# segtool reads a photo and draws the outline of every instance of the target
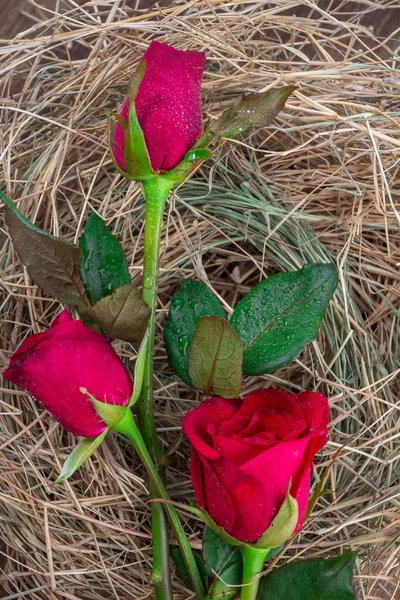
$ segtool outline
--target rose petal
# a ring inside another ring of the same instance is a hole
[[[239,416],[237,412],[231,419],[224,422],[220,424],[219,429],[219,434],[226,437],[230,437],[243,431],[245,427],[249,425],[250,420],[248,415],[243,415]]]
[[[276,444],[282,440],[278,440],[276,434],[273,432],[261,432],[258,434],[250,438],[245,438],[244,441],[250,446],[255,449],[258,448],[257,454],[264,452],[266,448]]]
[[[296,496],[299,511],[297,525],[296,524],[295,532],[300,530],[304,522],[306,515],[308,507],[310,492],[310,484],[312,468],[311,467],[305,471],[303,476],[297,489]]]
[[[310,438],[304,438],[297,440],[280,443],[268,449],[249,462],[241,466],[242,472],[252,476],[263,483],[265,495],[264,507],[271,520],[276,516],[285,499],[289,483],[292,482],[291,493],[299,501],[299,512],[304,515],[304,487],[307,483],[306,477],[310,470],[309,459],[315,447]],[[300,482],[302,492],[299,498]],[[306,455],[307,459],[303,460]]]
[[[329,407],[326,400],[326,397],[322,394],[315,392],[310,392],[306,391],[298,395],[298,401],[300,409],[301,409],[305,419],[309,426],[309,432],[316,431],[318,428],[327,426],[329,422]]]
[[[59,325],[73,320],[70,314],[67,310],[63,310],[57,318],[53,322],[49,330],[36,334],[34,334],[25,339],[11,357],[9,363],[9,367],[16,363],[23,361],[36,347],[45,341],[57,335],[55,328]]]
[[[240,415],[247,414],[252,414],[259,410],[271,409],[281,414],[285,413],[289,414],[294,418],[302,418],[302,414],[298,402],[298,395],[292,394],[271,388],[256,391],[245,397],[242,407],[239,413]]]
[[[271,432],[275,433],[278,439],[284,439],[288,432],[287,424],[282,416],[276,412],[269,409],[267,409],[260,412],[262,427],[261,431]]]
[[[146,63],[146,70],[135,100],[135,105],[139,123],[143,131],[153,170],[157,171],[162,170],[169,171],[178,164],[203,133],[200,85],[205,62],[205,54],[199,52],[178,50],[166,44],[152,41],[143,58]],[[121,168],[125,170],[124,153],[124,132],[121,126],[117,124],[114,139],[114,154],[117,162]],[[127,121],[129,100],[123,104],[121,115]]]
[[[125,140],[125,135],[124,130],[120,124],[118,123],[115,130],[114,136],[113,149],[114,157],[119,167],[125,172],[124,144]],[[130,104],[129,98],[126,98],[120,111],[120,115],[127,123]]]
[[[194,472],[197,468],[201,472],[202,484],[202,490],[199,496],[196,491],[196,497],[200,506],[204,507],[214,521],[228,532],[232,530],[235,518],[235,514],[232,502],[229,494],[225,488],[220,482],[213,469],[215,461],[209,461],[200,455],[197,455],[201,465],[200,469],[196,458],[194,463],[191,463],[192,480],[195,491],[198,489],[199,482]]]
[[[209,432],[210,425],[215,424],[217,427],[222,421],[230,419],[237,411],[240,406],[240,400],[227,400],[219,397],[215,397],[207,400],[194,410],[188,413],[184,418],[182,422],[182,428],[185,434],[189,439],[195,449],[205,457],[212,459],[218,458],[219,454],[214,448],[212,438]]]
[[[255,542],[266,529],[270,521],[271,516],[269,513],[268,501],[263,483],[258,479],[247,472],[243,472],[243,468],[238,468],[233,462],[222,456],[214,461],[209,461],[220,483],[229,495],[233,507],[234,517],[234,524],[227,530],[229,534],[242,541],[251,542]]]
[[[59,325],[73,321],[73,319],[71,315],[67,310],[63,310],[60,314],[53,322],[51,326],[51,328],[57,327]]]
[[[194,448],[192,448],[190,463],[191,479],[192,483],[199,506],[205,508],[205,501],[203,489],[203,475],[202,462],[200,456]]]
[[[11,359],[9,367],[4,373],[5,378],[26,390],[37,400],[67,429],[76,435],[88,437],[96,435],[105,430],[105,424],[97,415],[88,397],[78,390],[82,387],[99,400],[123,406],[129,401],[133,390],[133,384],[128,372],[116,353],[104,337],[95,332],[81,321],[73,321],[63,315],[50,330],[41,334],[37,334],[25,341]]]
[[[251,393],[240,406],[240,401],[226,401],[219,398],[212,398],[201,406],[190,413],[190,438],[199,452],[204,451],[204,456],[200,456],[202,467],[202,480],[192,472],[192,477],[196,484],[196,495],[206,494],[212,497],[213,518],[218,522],[224,520],[224,511],[218,511],[217,502],[218,494],[224,497],[228,494],[232,504],[234,515],[234,523],[228,532],[241,541],[254,542],[265,531],[279,511],[285,499],[290,482],[290,493],[298,500],[299,510],[297,529],[301,527],[307,510],[312,464],[316,453],[327,442],[327,427],[329,420],[329,407],[327,399],[323,395],[311,392],[291,395],[272,389]],[[213,473],[206,476],[204,460]],[[197,468],[194,462],[190,469]]]
[[[253,414],[252,414],[246,427],[244,427],[238,434],[241,438],[250,437],[257,434],[260,430],[260,415],[258,410]],[[235,416],[235,421],[239,423],[241,418],[243,420],[244,416],[242,415]]]
[[[232,438],[226,438],[216,434],[213,438],[214,447],[216,451],[232,461],[235,465],[239,466],[253,459],[259,452],[259,447],[253,447],[237,436],[233,436]]]

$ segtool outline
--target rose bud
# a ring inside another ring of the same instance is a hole
[[[74,321],[68,312],[64,310],[54,322],[49,330],[31,336],[25,340],[11,358],[9,365],[3,375],[8,380],[24,389],[38,401],[68,430],[76,435],[87,437],[96,436],[104,431],[108,425],[98,416],[89,397],[79,389],[85,388],[90,395],[103,403],[124,406],[129,403],[133,390],[133,383],[127,370],[114,350],[104,337],[79,320]]]
[[[203,133],[200,85],[206,57],[202,52],[178,50],[166,44],[152,41],[142,60],[144,64],[144,74],[134,98],[137,119],[143,133],[145,145],[153,172],[170,171],[181,162],[185,155],[193,146]],[[132,178],[142,178],[145,173],[141,173],[143,158],[134,155],[142,150],[131,140],[131,148],[126,147],[130,105],[133,97],[130,93],[123,105],[114,135],[113,146],[114,159],[121,170]]]
[[[298,531],[302,525],[306,515],[310,489],[310,481],[314,456],[327,442],[327,429],[329,421],[329,407],[327,398],[320,393],[310,392],[291,394],[271,388],[251,393],[242,400],[229,400],[218,397],[210,398],[186,415],[183,421],[183,429],[192,444],[191,469],[192,482],[199,505],[206,510],[214,521],[230,535],[240,541],[254,544],[267,530],[285,502],[290,484],[290,494],[297,502],[299,514],[293,530]],[[290,537],[294,527],[285,538]]]

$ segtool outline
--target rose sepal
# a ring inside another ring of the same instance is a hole
[[[88,392],[86,388],[80,388],[80,391],[87,396],[90,400],[97,414],[100,418],[109,428],[113,429],[126,415],[130,410],[129,405],[123,406],[114,404],[110,404],[97,400],[93,395]]]
[[[143,60],[138,67],[134,73],[131,77],[128,84],[127,91],[127,95],[131,101],[135,101],[136,97],[145,74],[146,68],[146,60]]]
[[[285,499],[279,511],[267,529],[258,539],[255,543],[244,542],[237,539],[229,534],[220,526],[215,522],[205,510],[194,505],[185,506],[179,505],[179,507],[195,515],[207,525],[225,542],[234,546],[245,547],[260,550],[270,550],[279,547],[291,537],[295,530],[298,520],[298,504],[296,499],[289,493],[290,484]]]
[[[280,546],[289,539],[294,532],[298,521],[299,512],[297,499],[290,495],[290,486],[289,484],[285,500],[276,516],[267,529],[255,543],[253,547],[260,548],[267,548],[272,549]]]
[[[124,155],[126,170],[130,176],[138,180],[144,180],[155,175],[151,165],[150,159],[143,131],[138,121],[134,99],[130,98],[130,104],[128,118],[128,124],[125,133]]]
[[[184,182],[202,162],[213,156],[213,152],[205,147],[199,147],[197,142],[186,154],[181,162],[176,167],[169,171],[162,173],[162,177],[175,184],[180,184]]]
[[[157,175],[152,168],[149,153],[146,144],[144,134],[137,117],[135,101],[139,88],[144,76],[146,68],[146,60],[142,62],[131,78],[127,90],[127,96],[130,102],[128,117],[128,121],[126,121],[119,115],[113,113],[109,115],[114,117],[125,132],[125,138],[123,150],[124,154],[125,170],[121,169],[116,159],[113,149],[113,137],[109,120],[109,147],[114,164],[120,174],[129,179],[141,181]]]
[[[102,433],[96,436],[84,438],[74,449],[70,455],[65,461],[60,474],[56,481],[53,483],[58,484],[69,478],[95,451],[102,443],[108,432],[108,427]]]
[[[120,167],[115,157],[113,147],[113,143],[114,131],[112,125],[112,116],[120,123],[120,115],[113,113],[108,113],[107,117],[108,145],[110,153],[111,158],[114,166],[120,175],[127,179],[131,180],[135,180],[135,178],[130,176],[127,172]],[[122,119],[124,124],[120,126],[125,130],[127,123]]]
[[[149,325],[148,325],[144,336],[139,349],[137,359],[135,364],[134,373],[134,387],[132,396],[129,402],[128,407],[134,406],[138,400],[143,386],[144,374],[145,367],[146,361],[146,357],[148,348],[150,331],[149,330]]]

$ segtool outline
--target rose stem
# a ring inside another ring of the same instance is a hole
[[[142,436],[136,424],[131,411],[129,411],[117,425],[113,427],[113,430],[123,434],[129,439],[140,457],[148,475],[152,488],[155,493],[154,496],[169,501],[162,504],[153,502],[152,505],[163,506],[168,517],[191,579],[192,585],[198,600],[204,600],[205,596],[203,583],[190,545],[176,510],[172,504],[160,475],[152,459]]]
[[[170,191],[174,187],[172,183],[160,177],[154,177],[143,182],[143,187],[146,200],[146,215],[144,245],[144,262],[142,296],[151,309],[151,314],[149,324],[149,339],[143,384],[139,400],[136,405],[140,429],[153,462],[159,471],[159,475],[163,480],[163,453],[157,435],[154,416],[153,384],[154,340],[155,334],[160,245],[165,205]],[[153,502],[151,506],[153,539],[153,578],[156,600],[172,600],[168,530],[165,513],[161,504]],[[152,499],[159,495],[150,477],[149,489]],[[199,577],[197,566],[194,573],[195,562],[192,570],[191,577]],[[185,535],[181,529],[180,536]]]
[[[140,429],[153,462],[163,477],[160,467],[162,452],[157,435],[154,416],[153,383],[154,338],[155,334],[158,279],[158,263],[164,210],[170,187],[164,189],[158,184],[158,179],[153,179],[143,184],[146,203],[146,214],[144,248],[144,259],[142,297],[152,310],[149,322],[149,338],[142,390],[138,401],[136,405]],[[154,586],[156,600],[172,600],[172,593],[167,521],[162,505],[158,503],[151,503],[153,542],[153,571],[152,578]],[[149,486],[150,495],[153,499],[158,495],[150,479]]]
[[[247,546],[242,546],[240,547],[243,559],[243,577],[242,582],[243,586],[241,590],[240,600],[256,600],[259,583],[260,578],[258,576],[262,570],[264,561],[270,549],[263,549]]]

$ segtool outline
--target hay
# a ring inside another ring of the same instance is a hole
[[[362,23],[363,17],[374,10],[375,3],[338,3],[337,10],[308,2],[257,2],[185,1],[151,11],[130,10],[123,0],[83,4],[59,2],[59,12],[46,11],[46,20],[1,46],[2,185],[24,213],[44,229],[76,242],[91,210],[102,215],[125,247],[133,279],[139,284],[142,260],[143,201],[138,184],[123,181],[111,165],[106,139],[106,114],[121,103],[128,78],[150,40],[155,38],[180,47],[204,50],[208,57],[204,85],[204,113],[211,120],[239,93],[295,83],[299,88],[275,123],[231,147],[223,146],[175,196],[169,205],[162,260],[156,365],[157,419],[164,446],[168,446],[179,430],[181,418],[198,398],[177,380],[167,365],[161,333],[169,301],[183,278],[192,276],[209,283],[230,307],[262,277],[312,261],[336,260],[341,270],[340,288],[328,312],[319,338],[294,363],[271,376],[245,379],[244,392],[271,384],[291,390],[316,387],[331,397],[333,423],[329,445],[319,454],[316,481],[339,448],[344,446],[329,475],[329,493],[319,501],[303,533],[272,564],[305,557],[329,557],[352,547],[359,551],[357,586],[360,600],[396,599],[399,592],[399,418],[396,403],[399,392],[399,194],[397,189],[400,118],[398,62],[395,39],[377,39]],[[113,435],[70,481],[54,487],[63,460],[77,442],[21,391],[10,390],[4,382],[0,414],[1,583],[4,597],[61,600],[135,599],[151,597],[151,532],[143,472],[131,450]],[[2,365],[26,336],[48,325],[60,307],[31,284],[3,228],[1,247]],[[169,472],[169,490],[173,498],[181,501],[192,494],[187,467],[189,448],[184,442],[173,456]],[[195,549],[201,546],[201,524],[189,519],[186,525]],[[115,343],[129,365],[135,358],[135,349],[129,344]],[[191,595],[176,578],[173,583],[177,598],[188,599]]]

